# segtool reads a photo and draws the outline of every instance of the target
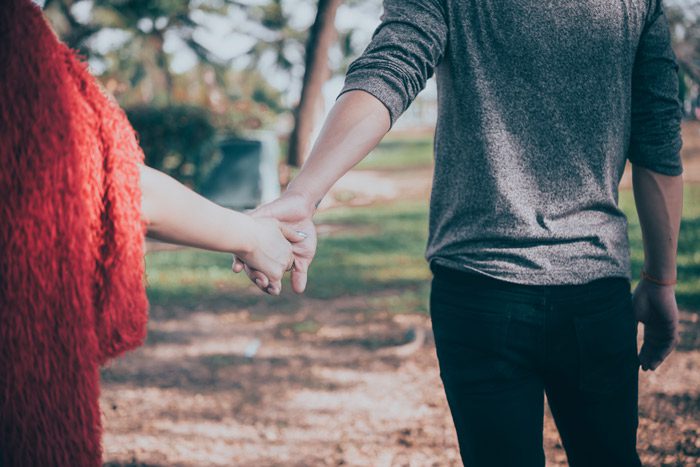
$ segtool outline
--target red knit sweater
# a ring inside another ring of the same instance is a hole
[[[143,227],[140,217],[139,163],[144,159],[133,132],[122,110],[102,93],[94,79],[68,48],[57,40],[38,8],[28,0],[5,0],[0,11],[0,466],[101,466],[99,391],[99,364],[143,342],[147,317],[143,257]]]

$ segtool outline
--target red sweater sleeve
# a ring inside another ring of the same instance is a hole
[[[77,98],[84,116],[78,124],[87,128],[76,128],[85,163],[91,168],[83,185],[87,198],[91,224],[90,233],[94,252],[94,298],[95,324],[100,350],[98,359],[101,363],[141,344],[145,336],[147,309],[144,280],[143,247],[145,228],[141,220],[141,193],[139,185],[139,167],[144,158],[134,131],[121,108],[110,98],[105,95],[84,64],[80,63],[72,52],[65,49],[67,68],[79,93]]]

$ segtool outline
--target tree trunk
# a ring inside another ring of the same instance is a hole
[[[322,87],[329,76],[328,51],[336,38],[335,21],[336,12],[343,0],[318,0],[317,15],[309,33],[309,37],[306,45],[305,70],[300,100],[298,106],[295,110],[295,126],[290,136],[288,156],[288,164],[297,167],[301,166],[310,149],[310,141],[318,116],[317,108],[322,97]]]

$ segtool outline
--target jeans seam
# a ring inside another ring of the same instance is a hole
[[[553,306],[546,297],[543,301],[542,310],[542,331],[543,335],[542,342],[542,350],[541,359],[542,357],[541,365],[545,368],[547,367],[548,359],[548,314],[553,310]]]

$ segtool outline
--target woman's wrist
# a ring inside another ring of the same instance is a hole
[[[255,233],[255,221],[250,215],[232,210],[228,210],[228,221],[225,235],[230,241],[227,250],[231,253],[237,256],[245,256],[250,254],[258,249],[258,239]]]

